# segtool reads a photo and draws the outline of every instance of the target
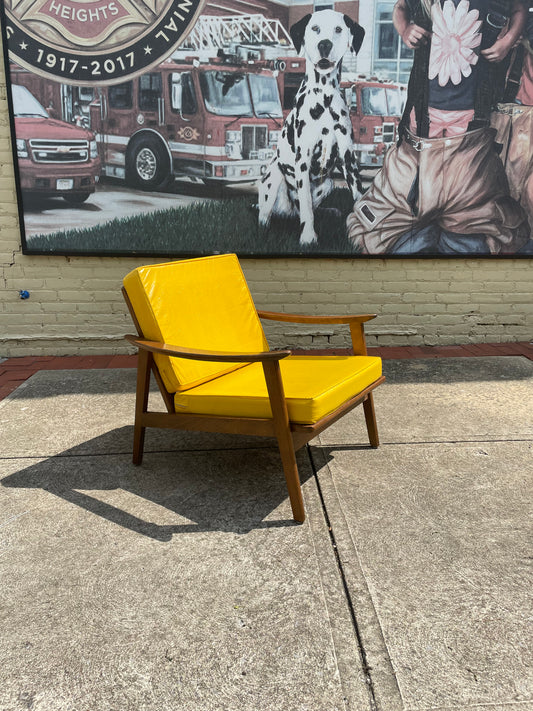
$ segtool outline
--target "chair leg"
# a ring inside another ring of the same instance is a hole
[[[136,398],[134,432],[133,455],[133,463],[138,465],[142,462],[144,446],[145,432],[146,428],[142,424],[142,415],[147,411],[152,355],[148,352],[141,350],[138,355]]]
[[[278,444],[290,500],[294,520],[300,522],[305,521],[305,512],[293,441],[284,394],[279,361],[263,362],[263,367],[272,411],[274,428]]]
[[[295,454],[290,431],[287,431],[288,438],[278,436],[278,444],[291,505],[294,520],[300,522],[305,521],[305,512],[301,487]]]
[[[379,447],[379,438],[375,413],[373,397],[373,393],[370,393],[364,401],[363,406],[369,439],[370,443],[373,448]]]

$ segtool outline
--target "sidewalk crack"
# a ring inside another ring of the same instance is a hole
[[[366,685],[368,691],[371,711],[378,711],[378,708],[371,670],[363,643],[356,614],[352,601],[342,561],[340,557],[333,527],[327,509],[316,466],[311,451],[310,446],[306,445],[307,453],[312,470],[321,504],[323,514],[328,531],[331,547],[333,551],[337,568],[339,573],[353,628]]]

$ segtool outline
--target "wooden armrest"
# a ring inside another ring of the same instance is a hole
[[[278,361],[290,355],[292,351],[286,350],[248,353],[244,352],[237,353],[231,352],[200,350],[195,350],[187,348],[170,345],[164,343],[145,340],[136,336],[126,334],[125,339],[139,348],[150,352],[170,356],[203,361],[228,362],[255,362]]]
[[[344,324],[363,323],[375,318],[376,314],[355,315],[333,316],[323,316],[305,315],[281,313],[257,310],[258,316],[263,319],[306,324]]]

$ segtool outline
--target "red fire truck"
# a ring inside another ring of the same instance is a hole
[[[375,77],[367,77],[360,74],[354,81],[341,81],[341,87],[345,93],[346,102],[350,109],[350,113],[357,150],[358,161],[362,167],[380,167],[383,163],[383,157],[386,150],[398,140],[397,130],[406,100],[406,88],[391,81],[380,81]]]
[[[177,62],[168,60],[152,71],[125,83],[100,89],[90,108],[90,124],[97,136],[104,175],[127,179],[134,186],[149,190],[162,186],[172,177],[200,180],[208,184],[253,181],[260,177],[274,153],[283,119],[278,89],[274,73],[265,62],[244,62],[221,53],[221,57],[204,62],[192,58]]]
[[[357,156],[360,167],[380,167],[383,163],[383,155],[387,148],[397,140],[397,129],[406,97],[406,91],[403,86],[389,81],[382,81],[375,77],[368,77],[364,75],[358,75],[352,80],[342,80],[341,85],[350,113],[357,149]],[[295,96],[304,77],[306,60],[298,57],[286,57],[278,61],[279,70],[278,79],[284,114],[287,115],[292,108]]]
[[[95,183],[98,179],[100,168],[95,137],[90,131],[50,117],[48,113],[26,87],[13,83],[12,90],[15,124],[16,146],[20,172],[20,186],[26,193],[37,194],[44,196],[60,196],[75,204],[84,202],[95,190]]]

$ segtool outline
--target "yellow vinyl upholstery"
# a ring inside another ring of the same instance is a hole
[[[331,412],[355,394],[362,391],[382,375],[381,358],[366,356],[290,356],[280,361],[280,365],[289,418],[293,423],[312,424]],[[260,363],[255,363],[175,395],[176,413],[188,413],[257,418],[271,418],[272,414],[263,369]]]
[[[268,350],[268,345],[249,290],[236,255],[228,254],[139,267],[125,276],[123,284],[145,339],[192,349],[243,352],[260,352]],[[187,390],[221,375],[243,367],[241,363],[232,364],[184,359],[156,354],[155,360],[166,388],[170,393]]]

